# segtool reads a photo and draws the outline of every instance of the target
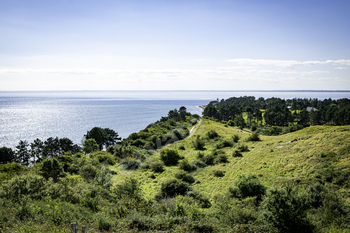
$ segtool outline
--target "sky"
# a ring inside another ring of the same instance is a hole
[[[0,91],[78,90],[350,90],[350,0],[203,0],[136,0],[0,0]]]

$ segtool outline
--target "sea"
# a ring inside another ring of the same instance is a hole
[[[211,101],[243,96],[265,97],[263,98],[278,97],[283,99],[304,98],[333,99],[350,98],[350,91],[246,91],[30,91],[0,91],[0,147],[8,147],[14,149],[20,140],[26,140],[30,145],[37,137],[43,141],[50,137],[68,138],[78,145],[82,145],[86,133],[94,127],[110,128],[117,132],[124,139],[134,132],[138,132],[167,114],[171,110],[178,109],[182,106],[186,107],[189,113],[201,115],[201,110],[198,106],[207,104]]]

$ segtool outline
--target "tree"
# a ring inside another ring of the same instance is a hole
[[[98,127],[94,127],[94,128],[87,132],[87,134],[85,136],[86,139],[94,139],[95,141],[99,146],[100,150],[102,150],[104,145],[105,145],[108,140],[108,135],[106,131],[102,128]]]
[[[28,143],[25,139],[24,141],[20,140],[19,144],[15,147],[17,148],[16,154],[19,161],[22,165],[28,166],[30,162],[30,155],[28,149],[29,144]]]
[[[62,166],[59,161],[55,158],[51,159],[44,159],[41,165],[41,175],[47,179],[51,177],[52,179],[53,177],[54,182],[57,182],[59,177],[65,176],[64,175],[64,171]]]
[[[12,162],[16,162],[17,158],[14,152],[11,148],[3,147],[1,148],[0,149],[0,164],[10,163]]]
[[[96,143],[95,139],[91,138],[90,139],[86,139],[83,144],[83,151],[86,153],[91,153],[98,150],[99,149],[99,145]]]
[[[243,129],[246,125],[245,121],[242,115],[243,114],[237,114],[234,119],[234,122],[235,126],[240,127],[238,128]]]
[[[310,121],[311,125],[317,125],[319,121],[319,116],[318,111],[314,111],[312,108],[309,114]]]
[[[59,144],[62,151],[63,152],[73,151],[73,141],[68,138],[63,138],[59,139]]]
[[[33,163],[35,163],[41,160],[43,156],[43,152],[44,146],[43,142],[39,139],[35,139],[33,143],[31,143],[30,148],[31,146],[30,153],[33,160]]]
[[[117,144],[121,139],[121,137],[119,137],[118,133],[111,129],[107,128],[104,129],[108,137],[105,143],[107,149],[110,146]]]
[[[53,158],[59,156],[61,151],[60,150],[60,146],[58,137],[54,138],[53,137],[49,137],[44,143],[44,147],[43,156],[45,158]]]

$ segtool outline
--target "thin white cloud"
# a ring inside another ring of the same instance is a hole
[[[340,65],[346,65],[350,66],[350,60],[343,60],[345,59],[340,60],[336,60],[316,61],[305,61],[285,60],[281,60],[261,59],[231,59],[226,61],[229,62],[235,63],[239,65],[251,65],[255,66],[264,65],[262,66],[270,65],[287,68],[289,67],[302,66],[325,65],[323,64]]]

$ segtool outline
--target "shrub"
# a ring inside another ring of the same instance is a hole
[[[243,157],[242,153],[238,150],[234,150],[232,156],[235,157]]]
[[[102,166],[100,170],[97,173],[95,177],[95,180],[96,184],[108,189],[112,185],[111,180],[111,176],[109,172],[109,170],[106,166]]]
[[[141,163],[137,160],[133,159],[135,158],[130,158],[128,157],[126,158],[125,158],[120,161],[120,165],[122,169],[127,170],[135,170],[139,168]]]
[[[219,137],[218,133],[214,130],[211,130],[207,132],[206,135],[209,139],[213,139]]]
[[[182,159],[184,160],[181,160],[179,164],[179,168],[185,171],[191,172],[192,171],[196,170],[196,166],[192,164],[189,163],[187,159]]]
[[[89,208],[94,211],[98,211],[99,209],[98,204],[99,206],[99,201],[97,191],[95,190],[89,190],[85,192],[81,201],[81,205]]]
[[[198,135],[194,141],[192,141],[192,146],[197,150],[204,150],[205,143],[204,142]]]
[[[193,164],[193,165],[197,167],[202,168],[207,166],[202,160],[198,159],[194,161]]]
[[[90,157],[95,158],[101,163],[106,161],[109,165],[115,165],[116,163],[115,159],[114,159],[113,155],[108,152],[102,151],[97,151],[99,152],[95,152],[90,155],[92,156]]]
[[[176,174],[175,173],[175,178],[176,178],[183,181],[188,183],[191,184],[195,182],[195,180],[193,176],[183,171],[184,172],[180,172]]]
[[[207,165],[213,165],[215,160],[215,156],[212,154],[208,154],[210,155],[205,155],[201,160]]]
[[[233,142],[238,143],[238,142],[240,138],[238,135],[234,135],[232,138]]]
[[[51,177],[56,183],[59,177],[64,177],[65,175],[63,168],[60,163],[56,158],[52,158],[54,159],[44,159],[41,165],[40,171],[41,175],[47,179]]]
[[[238,178],[235,182],[233,188],[229,188],[229,192],[232,196],[240,198],[253,197],[255,196],[260,200],[263,195],[265,194],[266,188],[266,187],[261,184],[259,179],[254,175],[250,175],[246,176],[242,175],[238,177]]]
[[[185,150],[185,148],[182,144],[179,148],[179,150]]]
[[[234,126],[234,121],[233,120],[229,120],[227,123],[227,125],[232,126]]]
[[[254,124],[251,128],[252,133],[253,132],[257,130],[257,128]]]
[[[83,166],[80,170],[80,174],[85,181],[89,182],[93,181],[97,173],[97,168],[91,164],[87,164]]]
[[[60,163],[62,166],[65,172],[69,171],[68,170],[68,169],[73,162],[73,157],[71,156],[71,152],[66,152],[65,154],[58,157],[57,158]]]
[[[186,183],[177,179],[171,179],[173,180],[168,180],[161,184],[161,196],[164,197],[173,197],[177,195],[185,195],[186,193],[187,192],[192,190],[190,186]]]
[[[228,157],[224,154],[220,154],[219,156],[218,154],[217,161],[219,163],[228,163],[229,161],[228,162]]]
[[[2,191],[0,188],[0,197],[5,197],[8,199],[16,201],[20,200],[21,196],[24,195],[31,197],[29,198],[37,199],[41,199],[43,195],[42,192],[43,192],[46,181],[42,176],[29,174],[29,175],[16,176],[3,185],[2,186]]]
[[[262,205],[263,211],[263,218],[277,228],[279,232],[313,232],[313,228],[314,228],[307,218],[307,211],[309,207],[306,200],[306,197],[297,193],[295,189],[288,185],[280,189],[274,189],[270,190],[267,196]]]
[[[223,177],[225,174],[225,172],[220,170],[214,170],[213,173],[214,176],[217,177]]]
[[[241,145],[237,148],[242,152],[248,152],[249,150],[247,145]]]
[[[165,149],[161,151],[160,157],[162,161],[163,161],[165,165],[169,166],[170,165],[176,165],[181,158],[177,151],[178,150],[167,149]]]
[[[164,163],[161,161],[154,161],[150,163],[150,168],[153,172],[160,173],[164,171]]]
[[[126,178],[124,182],[120,184],[119,184],[111,191],[119,198],[124,196],[135,197],[139,197],[141,193],[141,190],[140,183],[137,179],[133,178]]]
[[[257,132],[252,133],[248,138],[247,141],[260,141],[259,133]]]
[[[217,149],[221,149],[227,147],[232,147],[233,145],[233,143],[231,141],[227,140],[222,140],[224,141],[220,141],[216,146]]]
[[[9,173],[15,173],[19,171],[23,170],[24,166],[22,166],[17,163],[13,162],[14,163],[0,164],[0,172]]]

